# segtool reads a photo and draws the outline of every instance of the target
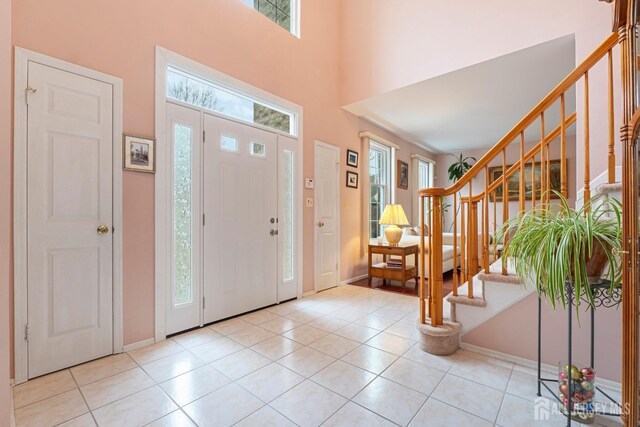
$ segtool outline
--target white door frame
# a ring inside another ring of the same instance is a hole
[[[336,285],[340,285],[341,258],[340,243],[340,227],[341,223],[340,219],[341,203],[340,190],[341,192],[341,170],[340,166],[341,152],[340,148],[336,146],[318,140],[314,140],[314,158],[316,149],[318,146],[337,152],[338,163],[337,174],[336,195],[337,199],[336,224],[336,233],[337,237],[336,242],[337,266],[336,277]],[[317,231],[316,224],[318,220],[318,207],[317,203],[314,203],[314,222],[313,220],[314,236],[314,292],[317,292],[316,284],[317,264],[317,259],[319,252],[317,246]],[[314,159],[314,176],[315,172],[315,157]]]
[[[169,278],[167,266],[171,259],[168,230],[173,228],[166,213],[169,206],[168,191],[169,187],[168,174],[172,167],[168,162],[167,147],[168,137],[166,133],[167,97],[167,69],[169,65],[177,67],[184,70],[255,99],[262,100],[269,104],[285,108],[296,114],[295,135],[286,134],[273,129],[207,110],[206,114],[219,117],[297,139],[298,143],[297,184],[297,248],[303,248],[303,124],[303,107],[195,61],[156,45],[155,106],[156,161],[155,188],[155,334],[154,338],[156,342],[166,339],[166,291]],[[298,298],[303,297],[303,256],[300,249],[297,261],[298,287]],[[180,101],[171,100],[171,102],[180,105]],[[182,104],[193,109],[192,105]]]
[[[113,268],[113,353],[123,352],[123,281],[122,258],[122,125],[123,99],[123,83],[122,79],[22,48],[15,46],[14,109],[14,186],[14,217],[13,221],[14,243],[14,332],[15,384],[28,381],[28,362],[27,343],[25,339],[25,328],[28,320],[27,313],[27,174],[27,122],[26,89],[28,85],[28,62],[34,62],[107,83],[113,86]]]

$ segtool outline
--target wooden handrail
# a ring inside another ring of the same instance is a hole
[[[505,173],[507,179],[520,169],[522,163],[525,167],[529,160],[535,156],[541,149],[541,143],[539,142],[523,156],[523,160],[519,160],[510,167]],[[545,145],[557,138],[561,131],[561,126],[559,126],[545,137]],[[502,180],[497,180],[488,185],[487,194],[489,194],[498,188],[502,184]],[[565,124],[566,127],[570,126],[575,123],[577,117],[575,111],[566,119]],[[472,197],[471,201],[476,202],[482,200],[485,196],[484,192]],[[469,202],[469,197],[461,198],[461,201]]]
[[[618,42],[619,37],[618,33],[612,33],[603,43],[580,64],[564,79],[535,107],[493,147],[480,159],[478,160],[468,172],[451,186],[443,190],[442,196],[447,196],[460,191],[472,179],[477,175],[504,149],[525,129],[532,123],[564,93],[572,87],[586,72],[609,52]],[[418,195],[431,196],[435,195],[428,189],[420,189]]]

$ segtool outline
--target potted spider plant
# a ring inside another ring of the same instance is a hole
[[[524,279],[535,278],[538,293],[546,295],[555,310],[557,299],[565,308],[567,303],[566,286],[573,286],[575,294],[574,300],[577,307],[584,296],[591,306],[595,305],[591,285],[599,282],[607,266],[606,278],[610,281],[610,290],[621,282],[621,271],[616,253],[621,250],[621,202],[616,199],[609,199],[597,204],[589,202],[579,209],[570,208],[567,199],[555,191],[560,201],[543,208],[537,208],[507,221],[497,233],[497,239],[501,242],[505,242],[505,236],[509,236],[504,247],[502,261],[505,267],[508,259],[514,264],[517,275],[524,284]]]

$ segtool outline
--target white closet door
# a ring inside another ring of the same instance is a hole
[[[168,175],[171,208],[169,215],[172,226],[172,238],[170,239],[171,263],[168,269],[170,273],[166,297],[167,305],[167,335],[201,325],[201,310],[202,303],[201,286],[201,235],[202,231],[201,208],[201,149],[202,145],[201,112],[173,104],[167,104],[167,133],[169,145],[168,153],[171,167]]]
[[[204,323],[210,322],[272,304],[277,303],[277,245],[278,219],[277,138],[275,134],[231,121],[204,114],[204,124],[206,135],[204,147],[204,175],[203,202],[205,218],[204,235],[204,294],[205,300]]]
[[[110,354],[113,350],[112,269],[112,199],[113,87],[109,84],[30,61],[28,70],[30,87],[35,91],[29,95],[28,120],[28,282],[29,378]]]

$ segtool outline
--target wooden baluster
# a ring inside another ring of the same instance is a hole
[[[608,183],[615,183],[615,159],[614,136],[614,95],[613,72],[613,65],[612,52],[611,48],[608,52],[608,112],[609,130],[608,153]]]
[[[509,217],[509,196],[508,179],[506,175],[507,168],[506,151],[506,147],[503,151],[503,163],[502,161],[503,167],[502,185],[503,187],[503,207],[502,224],[504,225],[507,221]],[[506,267],[503,264],[502,271],[502,275],[506,275],[507,273]],[[505,246],[507,242],[507,236],[505,236],[504,242]]]
[[[483,215],[482,219],[483,235],[483,266],[485,273],[489,273],[490,258],[490,254],[489,247],[490,243],[489,234],[490,230],[489,225],[489,193],[488,189],[489,185],[489,173],[488,166],[485,166],[485,187],[483,203]]]
[[[497,211],[496,207],[497,199],[497,192],[495,188],[492,193],[493,193],[493,233],[494,237],[496,236],[497,230]],[[494,249],[493,254],[494,252],[493,262],[497,261],[497,255],[496,246],[494,243]]]
[[[457,220],[458,222],[457,213],[457,193],[453,193],[453,207],[452,205],[453,212],[453,270],[453,284],[454,282],[453,291],[453,295],[458,296],[459,278],[457,272],[458,261],[457,234]]]
[[[545,167],[546,174],[545,181],[547,186],[546,191],[546,206],[550,206],[551,194],[551,176],[550,178],[551,170],[551,161],[550,144],[546,144],[546,169]]]
[[[535,212],[536,210],[536,181],[535,166],[536,164],[535,159],[535,155],[534,155],[531,160],[531,182],[532,188],[531,192],[532,202],[532,211]]]
[[[544,209],[545,205],[546,196],[545,194],[546,184],[545,180],[546,176],[545,171],[546,162],[545,155],[546,154],[545,147],[545,116],[543,111],[540,116],[541,130],[541,135],[540,139],[541,149],[541,160],[540,164],[541,172],[540,176],[541,180],[540,191],[540,200],[541,208]]]
[[[525,155],[525,141],[524,130],[520,135],[521,139],[520,150],[520,159],[519,194],[519,214],[521,215],[524,213],[525,207],[525,163],[524,159]]]
[[[473,180],[469,180],[468,188],[469,200],[467,215],[468,213],[467,224],[467,272],[465,274],[467,281],[472,281],[473,276],[478,272],[472,268],[475,260],[475,266],[477,266],[478,257],[477,244],[477,208],[475,211],[476,216],[474,221],[475,227],[475,236],[471,234],[472,228],[472,213],[473,205],[472,201],[473,193]],[[471,244],[475,243],[475,247]]]
[[[440,195],[433,198],[433,207],[432,232],[429,233],[432,238],[432,245],[428,251],[433,254],[432,261],[432,268],[430,272],[429,280],[430,284],[429,288],[430,292],[430,317],[432,326],[439,326],[443,324],[443,291],[442,287],[443,283],[442,270],[442,222],[443,218],[442,211],[442,203],[443,197]]]
[[[461,234],[460,245],[461,253],[460,278],[459,282],[461,285],[466,282],[466,221],[466,217],[465,213],[466,209],[466,204],[461,201],[461,213],[460,217],[461,221]]]
[[[468,272],[467,276],[468,298],[473,299],[473,277],[477,274],[479,269],[478,258],[478,215],[477,202],[471,201],[469,203],[468,216]]]
[[[420,195],[420,258],[421,262],[420,267],[419,298],[420,302],[420,323],[425,324],[426,319],[425,306],[425,264],[426,260],[424,239],[426,238],[424,229],[425,223],[425,197]]]
[[[561,136],[560,140],[561,146],[560,154],[561,162],[561,192],[564,197],[568,197],[567,173],[566,154],[566,124],[565,95],[566,94],[562,93],[560,98],[561,116],[561,121],[560,125],[561,131]]]
[[[590,210],[589,205],[591,197],[590,184],[590,149],[589,126],[589,75],[587,70],[584,75],[584,201],[586,208],[585,212]]]
[[[431,213],[429,220],[428,227],[428,238],[429,246],[428,251],[429,255],[428,262],[428,297],[429,301],[428,308],[428,317],[431,318],[433,314],[431,310],[432,307],[431,302],[431,289],[433,285],[433,258],[434,254],[433,229],[433,224],[435,220],[435,214],[434,210],[436,197],[432,196],[429,200],[430,211]]]

